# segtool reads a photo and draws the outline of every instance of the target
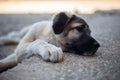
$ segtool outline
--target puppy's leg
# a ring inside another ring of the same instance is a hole
[[[25,58],[26,54],[25,49],[26,51],[26,47],[30,44],[28,43],[24,43],[23,45],[19,46],[18,47],[13,54],[12,54],[5,58],[1,60],[0,61],[0,72],[2,72],[15,66]]]
[[[28,42],[22,43],[20,44],[15,51],[15,52],[16,53],[12,54],[4,59],[0,60],[0,72],[2,72],[6,70],[15,66],[24,59],[29,57],[33,54],[37,54],[41,56],[44,60],[49,61],[55,62],[60,61],[63,59],[63,54],[62,49],[53,45],[47,43],[47,42],[37,39],[39,40],[36,40],[32,42],[26,43]]]
[[[28,56],[29,57],[27,53],[26,52],[26,47],[30,44],[28,43],[24,43],[24,44],[17,48],[14,53],[5,58],[1,60],[0,61],[0,72],[2,72],[15,66],[24,59]]]
[[[4,59],[0,60],[0,73],[4,71],[17,65],[17,57],[15,53],[12,54]]]
[[[8,57],[4,58],[4,59],[0,60],[0,72],[2,72],[17,65],[18,62],[21,62],[25,55],[26,55],[26,52],[25,51],[27,46],[28,46],[30,41],[33,41],[33,34],[32,31],[29,31],[26,35],[21,41],[19,44],[13,54],[9,55]],[[29,41],[29,40],[31,40]]]
[[[11,32],[4,36],[0,37],[0,46],[8,44],[15,44],[19,43],[22,37],[28,32],[29,28],[30,27],[26,27],[24,28],[20,31],[15,31]]]
[[[27,48],[27,50],[26,48],[27,53],[31,53],[40,55],[44,60],[49,61],[55,62],[60,61],[63,59],[63,53],[62,49],[53,45],[39,39],[31,43],[30,44]]]

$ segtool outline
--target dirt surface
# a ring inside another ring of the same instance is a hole
[[[0,74],[0,80],[119,80],[120,78],[120,14],[101,14],[97,13],[95,14],[79,15],[87,21],[92,31],[92,35],[101,45],[95,56],[91,57],[83,56],[78,55],[69,53],[64,53],[64,58],[63,62],[57,63],[46,62],[44,61],[40,58],[35,56],[25,60],[21,63],[19,64],[15,67],[7,71]],[[3,15],[5,14],[0,14],[0,36],[1,36],[8,33],[9,32],[15,30],[19,30],[23,27],[27,25],[31,24],[38,21],[47,20],[51,20],[49,19],[53,16],[49,14],[9,14]],[[2,58],[8,55],[13,52],[16,46],[10,45],[11,46],[6,46],[0,47],[0,57]]]

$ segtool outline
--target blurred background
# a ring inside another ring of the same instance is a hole
[[[82,13],[86,14],[95,12],[97,10],[107,10],[116,9],[120,9],[120,0],[0,0],[0,13],[6,13],[4,14],[13,13],[54,13],[62,11],[67,11],[73,13]]]
[[[41,59],[34,57],[31,59],[26,60],[14,68],[0,74],[0,80],[120,80],[120,0],[0,0],[0,37],[6,35],[11,32],[14,31],[19,31],[26,26],[30,25],[36,22],[46,20],[51,20],[52,16],[57,13],[62,11],[66,11],[72,13],[77,13],[79,17],[83,18],[88,24],[92,32],[92,36],[99,42],[101,46],[93,57],[81,56],[73,54],[64,54],[65,58],[61,63],[52,64],[48,62],[49,63],[47,63]],[[17,45],[7,45],[5,46],[0,46],[0,59],[2,59],[14,52],[15,49]]]

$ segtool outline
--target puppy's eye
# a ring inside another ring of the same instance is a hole
[[[85,25],[79,25],[81,26],[76,26],[75,29],[79,31],[79,32],[84,30],[85,29]]]

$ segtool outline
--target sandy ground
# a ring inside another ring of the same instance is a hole
[[[25,60],[23,62],[19,64],[15,67],[7,71],[0,74],[0,80],[119,80],[120,78],[120,32],[120,14],[96,13],[96,14],[79,15],[83,18],[88,22],[92,31],[92,36],[95,38],[100,42],[101,46],[97,52],[95,56],[91,57],[82,56],[74,54],[69,53],[65,53],[64,56],[64,61],[59,63],[52,63],[43,61],[42,59],[35,56]],[[41,15],[35,14],[17,14],[11,15],[13,14],[9,14],[3,15],[5,14],[0,14],[0,36],[1,36],[9,32],[14,30],[18,30],[25,26],[33,23],[38,21],[47,20],[51,20],[49,19],[53,16],[52,15],[48,14],[39,14]],[[9,45],[11,46],[6,46],[0,47],[0,57],[2,58],[8,55],[13,52],[16,46],[17,45]]]

